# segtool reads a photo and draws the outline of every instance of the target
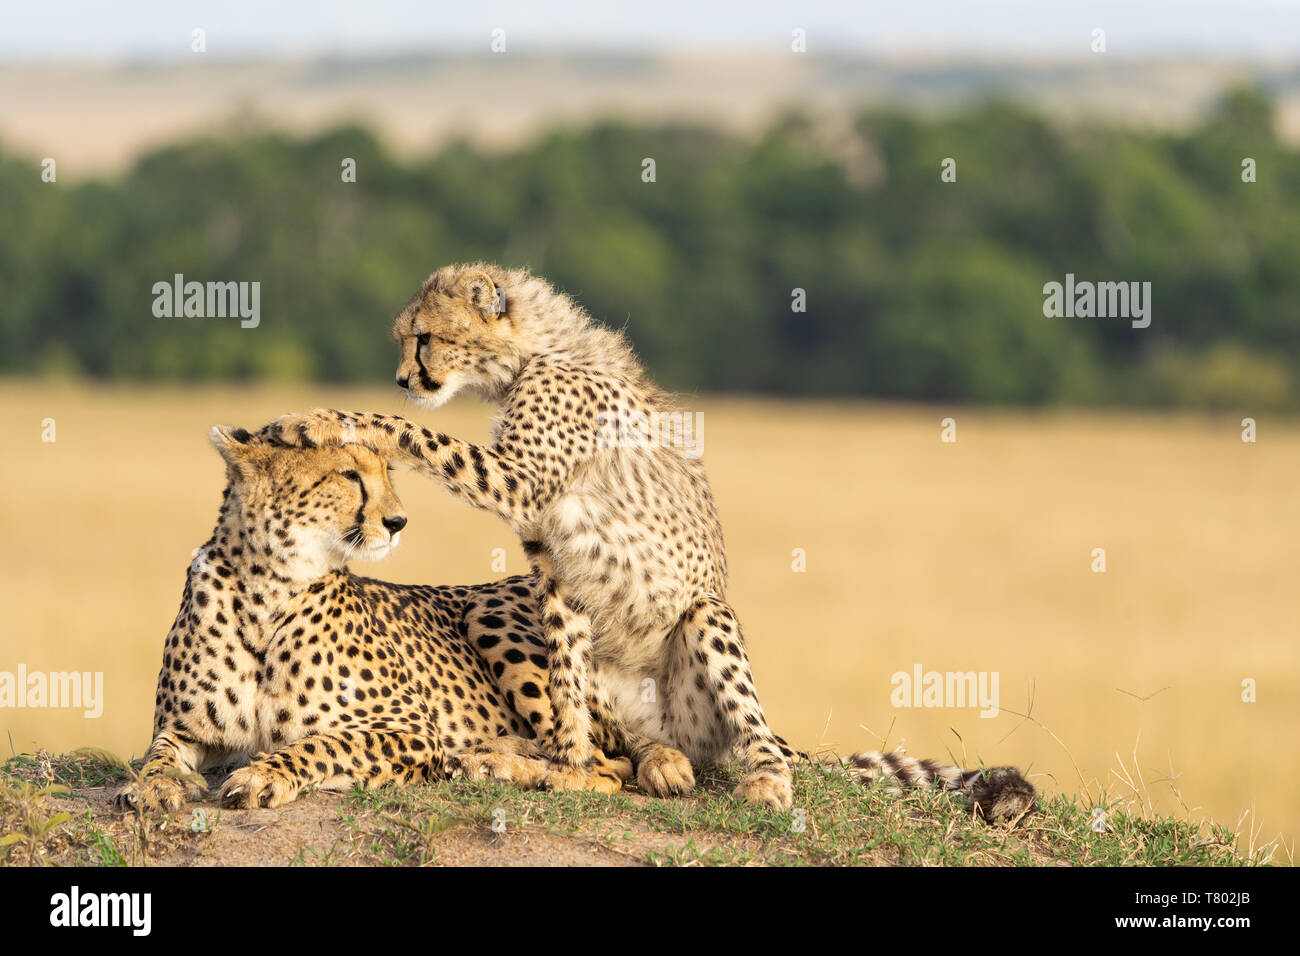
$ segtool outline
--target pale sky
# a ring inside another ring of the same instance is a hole
[[[0,31],[0,61],[166,59],[188,56],[192,29],[206,29],[209,57],[336,54],[361,56],[428,49],[486,53],[492,28],[505,29],[509,52],[546,53],[578,49],[611,52],[691,50],[788,50],[793,27],[806,29],[810,54],[820,49],[877,55],[900,54],[974,55],[997,58],[1046,57],[1087,54],[1093,28],[1106,29],[1108,53],[1125,57],[1192,56],[1284,60],[1300,59],[1300,0],[803,0],[791,3],[756,0],[526,0],[363,0],[4,0]]]

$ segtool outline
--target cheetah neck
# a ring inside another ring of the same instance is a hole
[[[287,617],[301,602],[302,595],[317,592],[350,576],[345,565],[329,568],[323,573],[303,568],[295,559],[258,546],[252,541],[236,508],[227,502],[210,539],[197,553],[188,573],[190,619],[205,629],[215,627],[224,633],[232,629],[247,649],[261,652]]]
[[[506,295],[516,326],[516,340],[513,344],[523,362],[518,363],[516,375],[534,361],[583,368],[630,382],[644,379],[644,373],[625,335],[596,322],[568,296],[556,291],[543,281],[530,275],[512,276],[507,279]]]

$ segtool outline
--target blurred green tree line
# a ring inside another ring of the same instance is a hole
[[[447,262],[478,258],[531,267],[631,338],[656,379],[679,390],[1035,404],[1049,402],[1256,408],[1300,406],[1300,153],[1277,140],[1272,103],[1255,90],[1230,91],[1199,128],[1174,134],[1091,125],[1062,128],[1012,103],[992,102],[941,118],[873,108],[838,126],[792,113],[749,140],[690,126],[643,127],[613,122],[557,131],[514,151],[486,151],[458,141],[419,161],[399,162],[368,130],[350,125],[308,138],[234,129],[156,150],[118,179],[43,183],[39,164],[0,152],[0,373],[136,380],[299,378],[383,383],[395,367],[387,323],[431,270]],[[1043,286],[1068,274],[1080,280],[1152,282],[1152,325],[1135,330],[1126,319],[1045,318]],[[237,319],[154,317],[152,286],[180,272],[187,280],[261,282],[261,323],[242,330]],[[345,156],[356,160],[356,183],[340,177]],[[944,159],[955,159],[956,182],[940,180]],[[656,182],[641,178],[645,157],[655,160]],[[1255,183],[1241,180],[1246,157],[1255,160]],[[806,312],[792,310],[795,288],[806,294]]]

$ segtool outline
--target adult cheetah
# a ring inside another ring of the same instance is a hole
[[[386,460],[363,446],[309,450],[284,448],[243,431],[217,427],[210,438],[226,463],[228,482],[216,527],[189,569],[179,612],[166,641],[157,691],[153,736],[142,779],[120,790],[117,804],[172,811],[197,790],[193,773],[236,755],[258,753],[251,763],[230,775],[220,791],[224,803],[236,806],[276,806],[292,800],[307,786],[334,789],[433,779],[463,773],[511,780],[526,786],[548,786],[553,774],[535,739],[550,729],[543,640],[537,623],[535,581],[528,575],[471,587],[404,586],[355,576],[346,569],[349,558],[380,559],[396,546],[407,520],[391,486]],[[612,793],[632,771],[629,761],[595,761],[587,771],[586,787]]]
[[[740,624],[726,597],[726,562],[720,524],[702,462],[687,442],[644,441],[637,424],[681,421],[670,397],[650,383],[624,336],[597,324],[574,301],[527,272],[481,263],[443,267],[428,278],[397,317],[392,334],[401,351],[396,383],[420,404],[436,408],[464,389],[499,404],[491,447],[478,446],[392,416],[327,410],[283,416],[269,427],[270,435],[291,445],[324,446],[355,442],[410,463],[470,505],[496,512],[517,532],[538,578],[555,724],[542,744],[565,778],[580,786],[594,744],[632,757],[639,787],[657,797],[682,793],[694,785],[693,766],[739,753],[748,770],[734,794],[746,802],[777,807],[791,805],[791,749],[770,731],[758,700]],[[929,770],[883,759],[855,764],[855,773],[924,782]]]

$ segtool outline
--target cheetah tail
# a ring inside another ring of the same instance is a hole
[[[966,770],[929,759],[920,760],[895,752],[887,753],[869,752],[854,754],[843,762],[848,775],[869,784],[878,784],[892,790],[907,788],[934,788],[961,792],[976,813],[991,823],[1013,824],[1033,809],[1036,803],[1035,788],[1013,766]]]

